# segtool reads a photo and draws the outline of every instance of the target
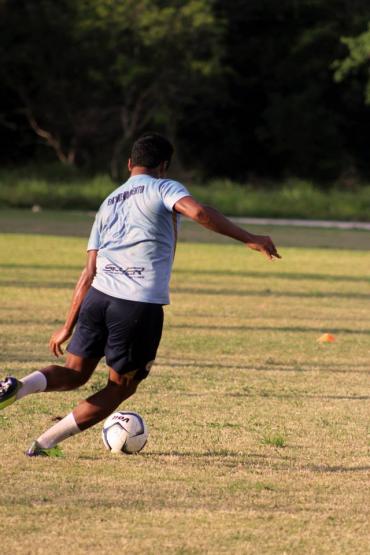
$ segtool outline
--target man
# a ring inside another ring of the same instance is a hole
[[[51,365],[20,380],[10,377],[0,382],[0,410],[31,393],[50,391],[65,391],[75,389],[87,382],[103,355],[109,368],[108,382],[105,387],[81,403],[69,414],[41,435],[26,452],[27,456],[60,456],[62,452],[57,444],[103,420],[136,391],[139,383],[149,374],[161,337],[163,321],[163,306],[169,303],[168,288],[176,244],[178,215],[182,214],[207,228],[240,241],[252,249],[259,251],[270,259],[281,258],[269,237],[253,235],[235,225],[216,210],[199,204],[181,183],[165,178],[173,152],[173,147],[163,136],[148,133],[134,143],[128,165],[131,176],[128,181],[108,196],[97,213],[88,244],[86,266],[77,283],[65,325],[51,336],[49,347],[56,357],[63,355],[62,344],[70,338],[75,327],[73,336],[67,348],[66,366]]]

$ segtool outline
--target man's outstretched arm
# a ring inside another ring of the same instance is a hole
[[[56,357],[63,354],[61,346],[72,334],[73,329],[78,317],[79,311],[84,298],[91,285],[96,273],[96,261],[98,250],[89,250],[87,256],[87,260],[86,265],[80,276],[75,288],[70,308],[64,325],[52,335],[49,343],[49,347]]]
[[[277,251],[273,242],[269,236],[255,235],[250,233],[236,225],[217,210],[211,207],[200,204],[192,196],[186,196],[179,200],[174,206],[175,211],[176,211],[209,229],[216,232],[242,242],[252,249],[260,252],[270,259],[281,258]]]

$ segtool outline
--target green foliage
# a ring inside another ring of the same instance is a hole
[[[286,441],[283,435],[279,433],[271,433],[263,436],[262,440],[262,444],[267,445],[273,446],[278,448],[282,448],[286,447]]]
[[[209,183],[207,186],[199,186],[195,185],[190,187],[191,191],[197,199],[204,203],[216,206],[226,214],[238,216],[282,216],[283,214],[293,216],[297,216],[298,213],[303,214],[302,210],[305,204],[300,202],[304,192],[308,192],[308,188],[312,193],[312,187],[300,183],[296,183],[271,190],[271,186],[256,188],[252,186],[235,183],[229,180],[217,180]]]
[[[289,179],[282,182],[262,182],[259,186],[234,182],[230,180],[214,180],[200,186],[197,182],[187,184],[192,194],[201,202],[215,206],[225,214],[232,216],[266,217],[366,221],[370,221],[370,185],[365,184],[355,189],[334,186],[330,189],[323,189],[316,186],[311,182],[298,179]],[[40,167],[33,165],[11,170],[0,170],[0,207],[30,208],[34,205],[52,209],[97,210],[102,202],[118,185],[108,175],[98,174],[91,176],[72,168],[54,164]]]
[[[34,166],[10,171],[3,170],[0,174],[0,206],[19,207],[28,208],[38,204],[41,208],[82,209],[97,210],[103,200],[116,186],[108,175],[96,175],[91,177],[85,176],[71,168],[54,165],[45,166],[40,174],[40,170]]]
[[[343,38],[342,41],[346,46],[348,50],[348,56],[340,60],[336,60],[333,65],[335,80],[340,83],[351,76],[351,74],[356,74],[361,70],[365,70],[367,78],[364,88],[364,96],[366,104],[370,104],[370,22],[367,30],[356,37],[351,37]]]
[[[211,182],[206,186],[190,185],[190,191],[201,201],[216,206],[226,214],[237,216],[289,218],[343,220],[360,220],[369,221],[370,205],[370,184],[354,190],[334,187],[330,189],[322,189],[316,186],[312,182],[295,179],[290,179],[279,183],[267,183],[258,187],[246,184],[240,184],[226,180],[219,180]]]

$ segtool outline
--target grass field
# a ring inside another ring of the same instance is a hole
[[[81,553],[148,554],[368,554],[370,550],[369,517],[370,440],[369,436],[370,312],[369,278],[370,256],[363,241],[363,250],[282,247],[283,260],[272,264],[240,245],[182,242],[178,247],[172,284],[172,304],[167,308],[163,342],[150,377],[124,406],[142,413],[150,429],[149,443],[138,456],[113,456],[104,450],[98,426],[64,443],[65,459],[29,460],[22,454],[30,442],[58,416],[68,413],[78,401],[105,384],[106,370],[103,362],[89,383],[76,392],[32,395],[0,414],[0,517],[2,525],[1,552],[14,554]],[[62,323],[77,276],[84,261],[85,238],[12,233],[0,235],[0,363],[5,372],[20,376],[50,363],[47,345],[50,333]],[[316,339],[325,331],[337,336],[333,344],[319,344]],[[292,244],[294,231],[288,230],[282,244]],[[338,246],[351,243],[338,234]],[[310,245],[310,234],[306,231],[306,245]]]

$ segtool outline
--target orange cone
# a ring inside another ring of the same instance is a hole
[[[335,336],[329,333],[324,333],[324,334],[320,336],[317,340],[318,342],[323,343],[331,343],[335,341]]]

